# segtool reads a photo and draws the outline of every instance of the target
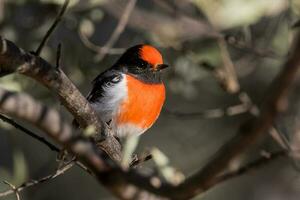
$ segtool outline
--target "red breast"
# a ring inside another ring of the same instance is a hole
[[[126,75],[127,92],[128,92],[127,98],[121,103],[120,107],[119,112],[116,118],[117,125],[128,124],[134,125],[141,129],[145,130],[151,127],[158,117],[160,113],[163,104],[165,100],[165,88],[163,83],[146,83],[139,80],[130,75]]]

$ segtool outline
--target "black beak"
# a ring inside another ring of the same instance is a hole
[[[169,67],[167,64],[160,64],[156,65],[156,69],[155,67],[156,71],[159,71]]]

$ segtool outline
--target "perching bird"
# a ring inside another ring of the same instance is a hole
[[[165,98],[165,87],[161,78],[161,70],[162,70],[169,66],[163,63],[162,55],[160,53],[157,49],[149,45],[137,45],[128,49],[119,59],[114,65],[96,77],[93,82],[93,87],[87,98],[88,100],[102,119],[109,124],[115,134],[116,137],[122,137],[134,134],[140,135],[150,128],[157,119],[161,111]]]

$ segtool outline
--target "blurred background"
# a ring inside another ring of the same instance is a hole
[[[236,133],[240,125],[252,117],[257,110],[251,114],[240,99],[241,93],[251,99],[253,103],[259,106],[262,100],[268,95],[267,88],[278,72],[288,53],[293,33],[299,24],[300,4],[297,0],[136,0],[138,2],[121,0],[71,0],[69,8],[40,55],[55,66],[57,46],[62,43],[61,67],[83,94],[87,94],[91,86],[90,82],[102,71],[112,65],[126,48],[141,43],[153,44],[162,52],[165,62],[171,66],[164,75],[164,80],[167,90],[167,97],[163,112],[154,126],[142,136],[137,151],[142,152],[146,149],[156,147],[167,156],[172,166],[188,176],[207,163],[218,148]],[[300,180],[299,171],[292,163],[292,158],[282,158],[250,173],[227,181],[194,199],[217,200],[222,199],[241,200],[297,200],[300,195]],[[17,186],[26,181],[43,177],[55,171],[57,165],[55,152],[51,151],[44,145],[1,121],[0,140],[0,181],[6,180]],[[0,35],[28,51],[35,51],[63,4],[63,0],[0,0]],[[51,181],[28,188],[21,192],[22,200],[29,199],[33,200],[68,199],[77,200],[115,199],[90,176],[75,166],[63,175]],[[56,108],[71,122],[72,118],[60,104],[55,95],[29,78],[18,75],[10,75],[0,79],[0,86],[15,91],[20,91],[28,93],[46,104]],[[297,83],[290,98],[290,110],[277,120],[275,127],[292,142],[299,127],[298,118],[299,83]],[[282,149],[270,136],[250,150],[235,164],[239,166],[261,156],[261,152],[269,152]],[[235,69],[240,90],[234,86],[224,89],[216,78],[216,72],[228,65]],[[123,20],[116,38],[110,39],[121,20]],[[35,132],[44,135],[29,125],[17,121]],[[7,185],[0,183],[0,192],[9,189]],[[0,198],[6,200],[15,199],[14,195]],[[146,165],[150,167],[154,161],[149,161]],[[129,17],[128,21],[123,19]]]

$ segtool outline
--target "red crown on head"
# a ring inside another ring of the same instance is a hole
[[[163,64],[163,61],[162,56],[159,51],[155,48],[149,45],[143,45],[141,49],[140,50],[140,58],[154,66],[155,68],[157,64]]]

